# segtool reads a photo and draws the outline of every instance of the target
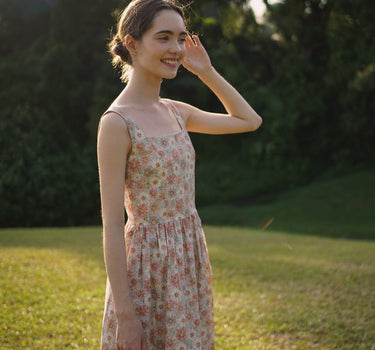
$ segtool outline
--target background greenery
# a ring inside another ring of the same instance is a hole
[[[267,196],[319,179],[374,168],[375,116],[375,6],[371,0],[286,0],[272,5],[266,0],[267,10],[264,22],[258,23],[245,0],[199,0],[187,9],[190,30],[200,34],[215,66],[232,84],[238,88],[263,118],[264,122],[260,130],[250,134],[220,136],[192,135],[197,154],[197,201],[200,206],[216,203],[225,203]],[[123,87],[111,66],[106,47],[119,10],[125,6],[123,0],[0,0],[0,226],[70,225],[97,224],[100,220],[98,185],[95,149],[97,123],[100,116]],[[213,111],[222,110],[218,100],[197,79],[182,69],[176,80],[162,82],[162,96],[179,99]]]

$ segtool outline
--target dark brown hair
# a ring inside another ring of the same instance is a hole
[[[156,15],[163,10],[172,10],[177,12],[182,17],[185,23],[184,11],[182,7],[178,5],[176,1],[172,0],[132,0],[123,11],[120,16],[117,26],[117,32],[114,36],[109,44],[109,51],[113,57],[112,62],[115,67],[119,66],[122,70],[121,79],[125,82],[128,80],[129,70],[132,64],[132,59],[130,54],[125,45],[125,37],[128,33],[136,40],[140,40],[145,32],[152,27],[153,21]]]

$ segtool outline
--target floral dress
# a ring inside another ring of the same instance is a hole
[[[168,106],[182,128],[179,132],[165,136],[147,137],[130,117],[123,115],[119,109],[112,108],[108,111],[114,112],[122,117],[126,124],[131,138],[132,148],[127,160],[125,179],[125,207],[128,218],[125,228],[125,238],[127,257],[127,271],[133,301],[137,315],[141,321],[147,339],[147,350],[210,350],[214,349],[213,299],[211,268],[205,239],[200,220],[195,207],[195,153],[182,119],[177,109],[171,102],[167,101]],[[106,297],[102,333],[101,350],[116,350],[116,328],[117,324],[110,285],[107,279]]]

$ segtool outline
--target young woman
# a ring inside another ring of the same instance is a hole
[[[101,350],[139,350],[166,349],[205,350],[214,349],[213,305],[211,279],[211,269],[204,235],[195,206],[194,195],[194,150],[186,131],[215,134],[255,131],[261,124],[262,120],[237,91],[215,71],[205,50],[197,36],[190,36],[186,30],[182,9],[170,0],[133,0],[125,9],[118,24],[118,30],[110,45],[115,63],[121,63],[123,70],[123,78],[128,84],[101,118],[98,134],[98,156],[103,226],[105,263],[108,277]],[[188,70],[199,77],[217,96],[225,107],[227,114],[209,113],[182,102],[159,98],[161,80],[174,78],[181,64]],[[124,231],[124,201],[128,218]]]

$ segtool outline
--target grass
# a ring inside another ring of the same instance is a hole
[[[243,203],[222,205],[214,205],[198,208],[203,222],[210,224],[221,225],[239,226],[259,229],[270,223],[266,230],[294,233],[306,233],[326,237],[334,237],[375,240],[375,170],[344,176],[337,179],[323,180],[312,184],[308,186],[283,193],[268,200],[261,200],[260,203],[250,204]]]
[[[41,229],[1,230],[0,235],[1,248],[0,252],[1,278],[1,286],[0,336],[1,340],[0,349],[98,349],[101,323],[101,308],[103,304],[103,288],[105,281],[105,276],[100,245],[100,228],[80,228],[78,229]]]
[[[216,332],[217,349],[375,349],[375,242],[334,239],[236,228],[205,226],[214,274]],[[105,275],[102,256],[100,227],[86,228],[54,229],[26,229],[0,230],[1,298],[0,325],[1,349],[98,349],[104,296]]]
[[[375,349],[375,275],[374,208],[374,173],[367,172],[332,181],[326,181],[279,196],[275,201],[255,206],[228,206],[223,212],[222,207],[203,208],[204,216],[219,217],[227,226],[205,226],[205,230],[214,274],[216,337],[217,349],[286,350],[294,349],[353,350]],[[0,229],[1,306],[0,311],[0,349],[99,349],[100,336],[104,297],[105,275],[101,242],[101,228],[97,227],[76,228]],[[258,229],[271,218],[276,218],[266,230]],[[233,227],[242,225],[249,227]]]
[[[213,263],[218,349],[375,349],[375,243],[323,238],[293,234],[275,233],[245,229],[207,227],[206,231],[210,248],[210,256]]]

